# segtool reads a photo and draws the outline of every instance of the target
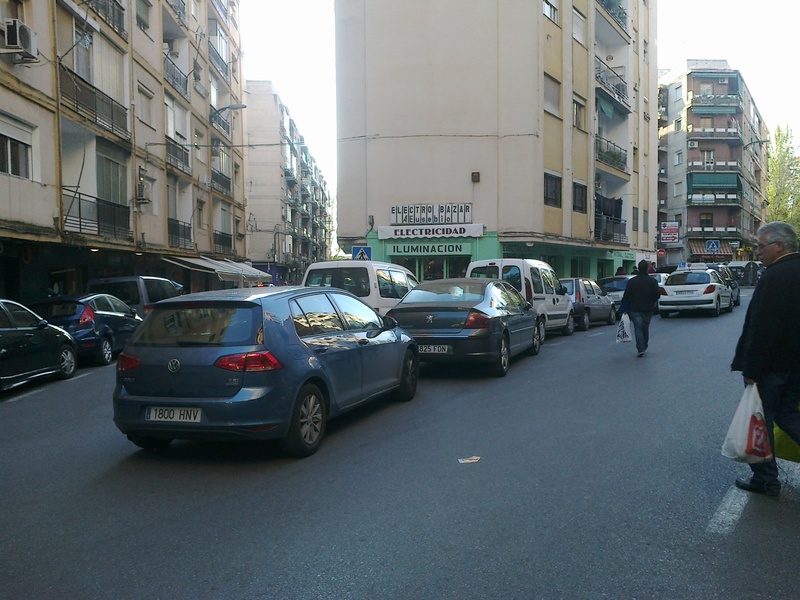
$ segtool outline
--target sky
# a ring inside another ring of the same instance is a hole
[[[739,70],[763,118],[772,133],[778,126],[791,128],[796,146],[800,144],[800,79],[795,74],[800,36],[800,3],[789,0],[658,0],[657,60],[659,69],[677,67],[688,59],[725,59],[732,69]],[[291,115],[334,194],[336,189],[336,133],[334,0],[241,0],[240,7],[244,74],[246,79],[270,80]],[[465,5],[484,0],[464,0]]]

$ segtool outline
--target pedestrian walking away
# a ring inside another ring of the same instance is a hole
[[[757,251],[766,268],[753,293],[731,367],[732,371],[742,371],[745,385],[755,383],[762,400],[764,417],[771,447],[775,447],[773,423],[777,424],[791,439],[800,444],[800,325],[800,312],[796,308],[797,299],[800,295],[800,257],[796,230],[790,224],[776,221],[761,226],[757,233],[758,240]],[[774,456],[767,462],[749,464],[753,477],[736,479],[736,486],[747,491],[777,497],[781,489],[777,464]]]
[[[654,278],[649,276],[648,272],[650,265],[645,259],[638,263],[636,274],[628,283],[623,294],[622,304],[623,312],[627,312],[633,325],[637,351],[637,357],[643,357],[648,348],[649,340],[649,328],[654,306],[660,295],[658,283]]]

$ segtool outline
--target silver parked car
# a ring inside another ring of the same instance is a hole
[[[608,324],[616,323],[616,311],[615,302],[607,292],[601,288],[599,284],[592,279],[581,277],[560,278],[560,283],[565,288],[572,301],[576,328],[582,331],[588,330],[591,322],[604,322]]]

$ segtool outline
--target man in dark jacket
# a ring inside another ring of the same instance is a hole
[[[785,222],[771,222],[759,228],[757,249],[763,264],[767,267],[756,287],[750,302],[731,368],[742,373],[746,384],[756,383],[763,405],[765,422],[771,446],[774,450],[773,422],[777,424],[795,442],[800,443],[800,331],[800,313],[797,309],[797,301],[800,296],[800,258],[796,230]],[[747,491],[778,497],[781,488],[774,456],[769,462],[750,464],[753,474],[751,479],[736,479],[736,486]]]
[[[654,306],[660,295],[659,287],[657,281],[648,274],[649,264],[645,259],[638,263],[638,273],[628,282],[623,296],[622,305],[623,311],[628,313],[634,329],[637,351],[637,357],[643,357],[648,347],[649,339],[649,328]]]

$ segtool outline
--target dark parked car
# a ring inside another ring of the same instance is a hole
[[[709,263],[706,267],[716,270],[727,286],[730,288],[734,306],[740,306],[741,302],[740,296],[741,292],[737,276],[729,267],[723,264]]]
[[[542,341],[540,331],[537,325],[537,312],[510,283],[496,279],[457,278],[427,281],[410,290],[388,314],[412,334],[419,345],[420,360],[431,362],[487,362],[493,374],[503,376],[508,372],[511,356],[523,352],[538,354]]]
[[[51,323],[64,328],[75,340],[79,356],[90,358],[100,364],[106,365],[111,363],[114,354],[120,352],[142,321],[135,310],[114,296],[106,294],[89,293],[86,294],[56,297],[31,303],[31,308],[44,317]]]
[[[588,330],[591,322],[604,322],[608,324],[616,324],[616,308],[613,299],[594,280],[583,277],[560,278],[561,285],[565,287],[572,301],[574,312],[575,327],[582,331]]]
[[[164,300],[157,303],[118,358],[114,402],[114,422],[133,443],[145,449],[165,448],[174,439],[280,439],[283,450],[294,456],[307,456],[317,451],[323,437],[328,419],[389,392],[399,401],[410,401],[416,393],[419,365],[416,341],[392,319],[383,317],[349,292],[332,288],[291,287],[247,288],[196,293]]]
[[[52,325],[24,306],[11,300],[0,300],[0,389],[5,390],[37,378],[55,375],[63,379],[71,378],[75,374],[76,364],[76,353],[74,341],[68,333],[59,327]]]

